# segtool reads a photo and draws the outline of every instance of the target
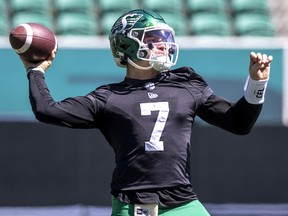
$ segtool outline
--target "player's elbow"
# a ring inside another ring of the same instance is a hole
[[[251,132],[252,128],[253,127],[241,127],[239,128],[240,127],[236,128],[231,132],[237,135],[247,135]]]
[[[34,109],[33,110],[33,111],[35,118],[39,121],[44,123],[48,122],[51,117],[50,116],[49,110],[47,108],[43,107],[38,107]]]
[[[241,135],[247,135],[252,131],[250,130],[242,130],[244,131],[240,131],[236,134]]]
[[[43,112],[39,111],[34,111],[34,115],[37,120],[41,122],[46,122],[46,118],[47,119],[45,114]]]

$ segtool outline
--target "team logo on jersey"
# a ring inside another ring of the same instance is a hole
[[[158,95],[156,93],[148,92],[148,96],[150,99],[154,99],[158,97]]]
[[[152,82],[147,82],[144,86],[147,90],[151,90],[155,89],[155,84]]]

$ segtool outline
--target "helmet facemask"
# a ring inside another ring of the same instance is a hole
[[[158,71],[166,71],[176,64],[178,56],[178,44],[175,43],[174,38],[174,32],[172,28],[165,24],[162,24],[162,26],[149,28],[133,29],[129,32],[127,36],[134,40],[138,42],[139,46],[136,56],[137,60],[148,61],[150,65],[149,67],[145,67],[137,65],[137,63],[129,61],[128,62],[137,68],[147,70],[153,68]]]
[[[176,64],[178,56],[178,46],[174,40],[174,31],[159,14],[151,11],[141,9],[137,9],[128,12],[121,16],[114,24],[109,35],[110,46],[114,59],[118,67],[125,67],[129,64],[136,68],[143,70],[148,70],[153,68],[158,71],[166,71]],[[149,62],[144,67],[142,62]]]

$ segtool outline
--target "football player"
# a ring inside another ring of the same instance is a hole
[[[160,15],[151,11],[137,9],[129,12],[120,17],[113,26],[109,38],[112,54],[117,65],[126,68],[126,75],[122,82],[114,84],[108,84],[100,87],[83,96],[69,98],[56,102],[51,95],[44,78],[45,73],[55,57],[56,50],[51,54],[50,58],[37,64],[33,64],[23,60],[24,65],[28,72],[30,99],[33,111],[38,120],[45,123],[73,128],[98,128],[103,134],[115,152],[116,162],[111,184],[112,204],[112,216],[136,216],[145,215],[154,216],[158,215],[173,216],[209,216],[208,212],[198,199],[191,184],[190,175],[190,159],[191,133],[196,116],[213,125],[235,134],[244,135],[250,132],[261,111],[270,72],[270,64],[273,56],[251,52],[250,57],[250,64],[248,78],[245,85],[243,96],[237,102],[230,102],[216,95],[203,78],[190,67],[171,69],[177,62],[179,49],[174,37],[174,31],[164,20]]]

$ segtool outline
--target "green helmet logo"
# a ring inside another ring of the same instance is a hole
[[[143,69],[147,69],[154,68],[160,71],[169,69],[172,66],[176,64],[178,53],[178,46],[174,40],[174,30],[169,26],[166,23],[162,17],[156,13],[150,11],[138,9],[139,10],[133,10],[123,15],[114,23],[109,36],[111,50],[116,64],[121,67],[125,67],[129,63],[135,66],[135,62],[140,61],[149,61],[151,67],[147,68],[140,68]],[[164,43],[168,51],[166,57],[158,58],[151,53],[154,43],[148,43],[144,41],[147,34],[154,35],[161,38],[162,43]]]
[[[121,17],[121,19],[118,19],[115,23],[112,28],[111,32],[112,36],[113,34],[124,33],[124,31],[127,31],[132,28],[143,15],[144,14],[135,14],[131,13],[133,14],[128,14]]]

